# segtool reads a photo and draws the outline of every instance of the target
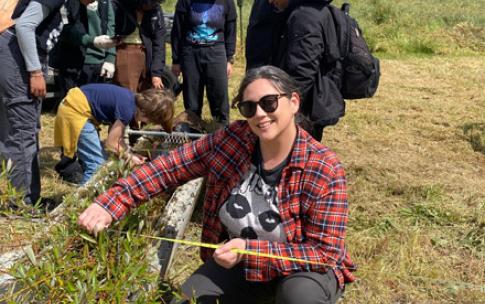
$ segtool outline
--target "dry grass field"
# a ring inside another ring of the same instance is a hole
[[[420,59],[382,59],[382,77],[379,91],[373,99],[347,102],[347,114],[337,125],[328,129],[324,136],[324,142],[338,153],[347,170],[350,199],[350,219],[348,233],[348,247],[355,261],[359,266],[358,281],[347,288],[344,303],[485,303],[485,154],[479,140],[485,132],[485,96],[482,85],[485,81],[485,59],[478,57],[443,57]],[[41,136],[42,182],[44,195],[61,197],[77,190],[57,179],[53,166],[58,158],[58,153],[52,146],[52,132],[53,114],[44,113]],[[26,242],[39,225],[35,220],[12,216],[0,218],[0,251],[7,251],[20,242]],[[190,247],[179,251],[176,263],[171,272],[171,284],[176,286],[199,265],[198,248]],[[186,237],[197,240],[200,231],[197,211]],[[236,75],[230,84],[233,91],[243,70],[238,65]],[[472,134],[479,134],[478,140]],[[239,117],[235,111],[233,117]]]

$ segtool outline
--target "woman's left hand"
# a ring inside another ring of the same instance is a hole
[[[233,267],[241,261],[244,255],[233,252],[232,249],[246,250],[246,240],[239,238],[235,238],[224,244],[214,251],[213,257],[216,263],[225,268],[229,269]]]
[[[155,76],[153,77],[152,78],[152,84],[153,88],[158,89],[162,89],[164,88],[163,83],[160,77]]]

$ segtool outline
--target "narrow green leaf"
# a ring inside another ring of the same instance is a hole
[[[37,261],[35,255],[31,246],[27,246],[29,247],[24,248],[24,251],[27,256],[29,260],[32,264],[33,266],[37,266]]]
[[[97,244],[97,241],[93,238],[92,237],[87,235],[83,233],[80,233],[80,237],[89,242],[94,243],[92,244]]]

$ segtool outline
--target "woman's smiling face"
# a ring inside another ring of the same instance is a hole
[[[255,115],[247,119],[247,120],[251,129],[259,138],[261,142],[271,142],[276,140],[283,139],[290,135],[292,131],[296,128],[294,119],[295,115],[298,111],[300,102],[299,97],[295,92],[290,96],[284,95],[278,98],[278,105],[276,109],[273,113],[266,113],[258,104]],[[269,80],[262,78],[254,81],[247,86],[243,94],[243,101],[257,102],[263,97],[269,95],[277,95],[281,94]]]

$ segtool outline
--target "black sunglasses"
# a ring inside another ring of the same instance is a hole
[[[278,107],[278,99],[285,96],[289,96],[289,94],[283,93],[281,94],[274,94],[266,95],[260,98],[258,102],[248,100],[240,102],[237,105],[240,112],[245,118],[249,118],[253,117],[256,113],[257,108],[258,104],[266,113],[271,113],[275,112]]]

